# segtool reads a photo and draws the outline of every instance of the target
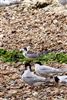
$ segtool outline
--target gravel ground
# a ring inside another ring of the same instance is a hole
[[[40,51],[47,48],[48,49],[56,49],[56,50],[60,49],[60,50],[62,49],[66,51],[67,51],[67,10],[65,9],[61,6],[55,5],[49,6],[45,8],[39,9],[23,8],[25,7],[21,4],[17,5],[15,5],[4,7],[0,7],[0,48],[4,48],[8,50],[12,49],[18,49],[25,46],[31,45],[33,50],[36,51]],[[67,100],[67,86],[57,86],[53,85],[49,86],[39,87],[41,89],[33,89],[31,92],[31,90],[27,84],[24,84],[20,77],[20,73],[22,72],[23,68],[24,67],[20,64],[22,63],[13,64],[0,62],[0,100]],[[58,64],[54,64],[55,67]]]
[[[55,50],[59,49],[61,50],[62,49],[67,50],[67,39],[66,41],[67,35],[67,10],[65,9],[61,6],[56,6],[56,5],[45,7],[47,8],[37,9],[32,9],[28,8],[30,9],[25,8],[20,4],[18,5],[14,5],[7,7],[1,7],[0,10],[0,39],[1,37],[0,42],[0,46],[1,48],[10,49],[18,49],[25,46],[31,45],[33,50],[39,51],[40,50],[47,49],[45,48],[52,49],[57,49]]]

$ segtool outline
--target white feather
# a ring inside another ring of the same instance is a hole
[[[39,76],[30,71],[30,69],[26,69],[28,70],[25,70],[22,76],[22,80],[28,84],[30,85],[34,85],[39,83],[43,83],[44,82],[45,83],[46,82],[46,78]]]
[[[48,66],[44,65],[42,65],[35,63],[35,72],[40,75],[45,76],[43,75],[48,75],[49,76],[51,74],[55,74],[59,73],[66,72],[66,70],[59,69]]]
[[[59,80],[59,82],[63,83],[61,82],[66,83],[67,83],[67,75],[62,75],[64,76],[57,76]]]

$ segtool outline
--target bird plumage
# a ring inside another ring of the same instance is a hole
[[[61,72],[66,72],[67,70],[65,70],[54,68],[49,66],[43,65],[39,62],[36,62],[35,65],[35,72],[40,75],[44,76],[48,75],[47,76],[54,74],[63,73]]]
[[[24,57],[29,58],[36,58],[42,55],[49,53],[50,51],[47,50],[47,49],[43,51],[36,53],[38,52],[34,52],[30,51],[30,46],[27,47],[19,49],[21,50],[19,51],[23,51],[23,53]]]
[[[35,53],[31,51],[28,51],[30,50],[26,47],[19,50],[24,52],[23,53],[24,57],[29,58],[36,58],[40,56],[40,53]]]
[[[64,76],[58,76],[54,77],[56,83],[67,83],[67,75],[62,75]]]
[[[29,66],[26,66],[27,68],[24,72],[22,76],[22,80],[28,84],[32,86],[33,84],[33,86],[39,83],[45,83],[46,82],[46,78],[39,76],[35,74],[33,74],[35,73],[31,71]]]

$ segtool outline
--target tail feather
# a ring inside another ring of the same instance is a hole
[[[67,72],[67,68],[63,68],[59,70],[64,73],[65,72],[66,73]]]

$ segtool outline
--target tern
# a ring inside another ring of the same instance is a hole
[[[55,76],[54,78],[56,83],[67,83],[67,75],[62,75],[64,76]]]
[[[41,84],[47,82],[47,79],[44,77],[39,76],[33,73],[35,72],[32,72],[31,67],[32,66],[28,63],[26,63],[25,66],[25,70],[23,74],[22,73],[22,77],[21,77],[24,82],[31,86],[36,86]]]
[[[28,52],[26,48],[23,48],[23,53],[24,57],[29,58],[36,58],[40,56],[39,53],[36,53],[29,51]]]
[[[20,49],[20,51],[23,51],[23,56],[26,58],[36,58],[44,54],[46,54],[50,52],[48,50],[36,53],[29,50],[29,47],[25,47],[25,48]]]
[[[67,72],[66,68],[65,70],[63,69],[59,69],[55,68],[45,65],[41,64],[41,62],[37,62],[33,65],[35,66],[35,71],[38,75],[45,76],[49,76],[55,74]]]

